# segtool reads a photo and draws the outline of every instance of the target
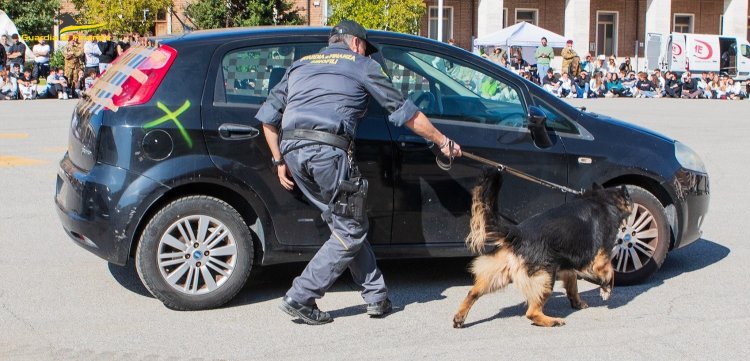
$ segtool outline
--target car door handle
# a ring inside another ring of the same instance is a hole
[[[412,135],[402,135],[398,137],[397,142],[400,149],[407,151],[415,151],[426,150],[430,148],[433,143],[420,136]]]
[[[218,128],[220,137],[223,139],[232,140],[251,139],[259,135],[260,131],[254,127],[246,125],[228,123],[224,123]]]

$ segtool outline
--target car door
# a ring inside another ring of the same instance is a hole
[[[462,146],[463,151],[481,156],[553,182],[566,185],[568,173],[565,148],[562,141],[551,131],[553,145],[545,150],[536,147],[527,128],[528,90],[520,79],[485,64],[479,60],[475,63],[432,49],[422,49],[413,45],[383,45],[381,51],[394,84],[401,89],[404,95],[416,103],[439,130]],[[436,166],[435,157],[427,148],[428,143],[405,127],[390,127],[396,145],[393,244],[438,244],[461,243],[468,233],[472,189],[485,166],[466,158],[454,160],[452,167],[447,173]],[[510,222],[517,223],[539,212],[564,203],[566,194],[506,174],[499,198],[500,214]]]
[[[213,59],[208,83],[214,86],[204,97],[202,115],[207,147],[214,163],[231,177],[242,181],[257,194],[263,203],[272,221],[277,240],[284,246],[313,246],[322,244],[330,235],[330,230],[321,218],[321,212],[308,201],[296,187],[291,193],[283,189],[271,164],[271,155],[262,132],[262,124],[253,117],[267,97],[270,89],[281,79],[286,69],[296,60],[304,56],[315,53],[326,46],[326,38],[312,38],[308,36],[294,39],[277,39],[249,40],[236,43],[226,44],[218,49]],[[386,244],[390,242],[392,215],[392,197],[393,193],[390,155],[391,149],[390,136],[382,111],[375,108],[361,124],[356,138],[356,148],[361,170],[370,182],[370,192],[379,194],[369,199],[368,212],[370,219],[370,242],[376,244]]]

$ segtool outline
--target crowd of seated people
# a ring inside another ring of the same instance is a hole
[[[83,70],[79,70],[77,84],[72,84],[64,74],[64,69],[55,67],[50,68],[50,73],[46,78],[46,84],[42,86],[39,85],[39,80],[33,76],[30,69],[25,69],[21,73],[19,67],[12,67],[9,71],[5,70],[0,70],[0,100],[30,100],[42,98],[69,99],[82,97],[84,91],[91,88],[96,77],[96,73],[92,70],[86,75]]]
[[[67,44],[59,49],[64,56],[64,66],[50,67],[50,47],[41,41],[34,46],[34,67],[26,66],[25,52],[26,48],[17,34],[8,35],[3,33],[0,37],[0,100],[29,100],[41,98],[69,99],[82,97],[84,92],[92,87],[95,79],[120,55],[133,45],[153,46],[153,42],[147,37],[142,37],[136,33],[123,35],[119,37],[113,36],[107,29],[94,33],[69,35]]]
[[[671,71],[663,72],[659,69],[638,72],[634,70],[629,57],[625,57],[623,62],[618,65],[614,55],[608,58],[604,55],[594,56],[587,54],[584,61],[578,62],[576,68],[570,67],[557,72],[550,67],[545,74],[537,74],[535,65],[529,65],[522,57],[519,49],[505,59],[505,51],[493,50],[487,58],[515,72],[521,76],[541,86],[551,93],[562,98],[601,98],[622,97],[645,98],[723,99],[738,100],[747,98],[750,82],[736,81],[727,75],[708,72],[695,76],[688,71],[679,74]]]

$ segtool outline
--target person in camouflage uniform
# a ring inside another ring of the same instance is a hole
[[[580,59],[575,51],[572,46],[573,44],[573,40],[568,40],[565,48],[561,51],[561,55],[563,59],[561,73],[571,73],[568,75],[574,76],[578,74],[578,71]]]
[[[77,35],[70,35],[68,38],[68,42],[63,50],[63,54],[65,62],[64,65],[64,76],[73,84],[78,84],[79,72],[82,69],[81,58],[83,54],[83,49]]]

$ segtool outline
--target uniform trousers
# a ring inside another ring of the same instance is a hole
[[[327,145],[313,144],[291,151],[284,156],[285,162],[290,170],[295,183],[309,200],[323,212],[322,216],[333,233],[308,264],[300,276],[296,277],[286,295],[295,301],[307,305],[314,305],[316,299],[321,298],[345,270],[348,268],[355,283],[362,288],[361,295],[366,303],[380,302],[387,298],[387,289],[382,273],[378,268],[373,250],[366,238],[369,225],[367,219],[361,222],[354,219],[340,216],[332,213],[329,206],[336,192],[339,181],[348,179],[350,165],[347,154],[344,150]],[[292,148],[304,141],[294,140],[284,140],[281,144],[282,151]]]

